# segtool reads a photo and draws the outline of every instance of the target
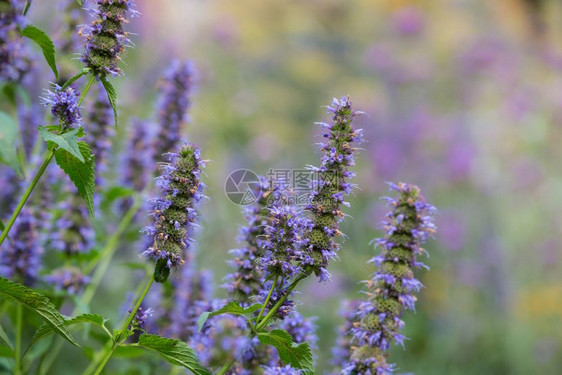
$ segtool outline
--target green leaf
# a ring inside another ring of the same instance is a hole
[[[53,330],[74,345],[79,347],[79,345],[65,326],[63,317],[55,308],[48,298],[41,294],[31,289],[2,277],[0,277],[0,297],[2,297],[21,304],[25,306],[29,309],[38,314],[51,326]]]
[[[274,346],[277,350],[282,361],[286,364],[290,364],[292,367],[301,369],[305,371],[305,373],[311,374],[314,372],[313,357],[309,345],[306,343],[296,344],[289,333],[281,329],[277,329],[270,332],[262,332],[258,333],[258,338],[262,344]]]
[[[13,350],[13,349],[6,347],[0,346],[0,357],[8,357],[8,358],[16,356]]]
[[[68,327],[73,325],[85,323],[89,323],[94,324],[105,329],[105,322],[108,321],[101,316],[96,314],[84,314],[72,318],[64,317],[64,325]],[[31,345],[32,345],[43,338],[48,336],[53,333],[53,328],[47,324],[42,324],[37,330],[34,334],[32,340]]]
[[[240,305],[238,301],[230,301],[228,304],[218,310],[210,312],[203,312],[198,319],[198,331],[200,331],[207,320],[211,317],[226,313],[231,314],[244,316],[248,318],[252,314],[261,308],[263,304],[255,304],[248,307],[244,308]]]
[[[48,64],[51,68],[57,79],[58,79],[58,73],[56,65],[55,56],[55,48],[53,43],[47,34],[33,25],[28,25],[21,31],[21,35],[29,38],[38,44],[41,49],[46,60]]]
[[[16,147],[19,136],[19,131],[18,126],[11,116],[5,113],[0,111],[0,157],[3,161],[17,172],[20,177],[22,173]]]
[[[7,334],[1,325],[0,326],[0,339],[11,348],[13,349],[13,346]]]
[[[170,363],[186,368],[196,375],[211,375],[211,372],[199,364],[198,360],[194,351],[184,342],[179,340],[162,337],[157,335],[147,334],[142,334],[139,338],[138,345],[157,353]]]
[[[0,221],[0,232],[4,231],[5,227],[5,226],[1,220]]]
[[[53,133],[49,131],[44,127],[38,127],[39,131],[42,137],[46,142],[50,142],[54,143],[71,154],[83,163],[85,162],[85,160],[79,149],[78,144],[78,140],[77,135],[83,131],[79,128],[67,132],[60,135]]]
[[[94,218],[94,209],[93,200],[95,185],[95,160],[87,143],[83,142],[77,142],[81,154],[86,162],[82,163],[75,157],[67,151],[61,148],[57,149],[55,153],[55,158],[58,164],[65,172],[76,186],[81,197],[82,197],[86,204],[91,217]]]
[[[100,79],[104,87],[108,97],[108,99],[112,107],[114,115],[115,126],[117,127],[118,120],[117,119],[117,114],[116,103],[117,95],[115,90],[111,83],[107,80],[105,76],[101,76]]]

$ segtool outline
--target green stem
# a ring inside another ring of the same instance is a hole
[[[104,353],[100,362],[93,374],[98,375],[102,372],[108,362],[111,358],[116,348],[120,344],[124,337],[124,333],[128,328],[134,319],[136,313],[154,282],[154,276],[151,276],[145,287],[138,298],[136,303],[134,307],[127,318],[120,331],[120,332],[113,342],[114,343],[108,342],[104,349]],[[91,365],[85,372],[85,374],[89,374]]]
[[[223,365],[223,367],[218,371],[216,375],[224,375],[236,362],[237,361],[236,358],[234,358],[232,359]]]
[[[260,320],[260,319],[263,314],[272,295],[275,287],[278,281],[279,277],[279,275],[276,275],[270,290],[263,305],[261,310],[256,319],[256,324],[258,324]]]
[[[264,327],[273,316],[286,299],[288,298],[291,292],[295,289],[299,282],[308,276],[307,274],[300,274],[287,289],[284,296],[280,299],[262,320],[256,327],[255,330],[258,331]]]
[[[21,353],[22,341],[23,319],[23,307],[21,304],[17,304],[16,317],[16,327],[15,350],[15,374],[18,375],[22,374],[21,363]]]
[[[52,150],[47,153],[45,160],[39,169],[25,192],[23,196],[20,200],[15,210],[6,225],[0,237],[0,246],[7,236],[15,221],[17,217],[23,208],[26,202],[39,181],[39,180],[49,164],[52,159],[54,155],[54,150]]]
[[[79,99],[78,104],[79,107],[82,103],[86,95],[90,89],[95,80],[95,76],[93,75],[91,75],[89,80],[86,85],[83,92]]]
[[[101,261],[95,270],[90,283],[85,290],[81,299],[82,305],[89,305],[103,278],[110,264],[117,249],[119,242],[127,228],[128,228],[142,204],[142,200],[139,195],[135,200],[133,204],[126,213],[115,232],[111,236],[102,250],[98,259],[101,259]],[[96,265],[94,261],[84,269],[85,274],[89,274]]]

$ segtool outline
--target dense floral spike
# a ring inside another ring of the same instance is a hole
[[[191,234],[197,215],[194,204],[203,198],[202,192],[204,188],[204,184],[200,182],[201,171],[205,167],[206,161],[202,160],[198,146],[188,144],[184,144],[177,153],[168,154],[170,162],[163,164],[163,175],[159,177],[157,183],[161,191],[161,197],[155,199],[150,202],[152,207],[151,212],[154,219],[153,225],[145,228],[144,232],[152,244],[142,254],[157,261],[158,265],[157,270],[164,272],[163,280],[167,279],[170,269],[175,268],[184,263],[184,253],[192,241]]]
[[[427,267],[416,259],[417,255],[422,255],[427,252],[420,246],[436,231],[431,216],[435,211],[434,207],[426,203],[417,186],[401,183],[389,185],[398,192],[398,198],[387,198],[392,211],[388,213],[382,227],[386,232],[385,237],[376,240],[376,245],[381,248],[381,254],[370,260],[378,267],[373,279],[365,281],[368,300],[360,305],[357,317],[359,321],[352,329],[354,347],[352,347],[349,363],[343,368],[342,374],[391,374],[395,366],[385,361],[392,342],[403,345],[404,336],[399,333],[404,324],[401,318],[405,310],[414,310],[416,298],[414,292],[419,291],[423,284],[414,277],[414,267]]]
[[[323,156],[319,167],[309,166],[316,177],[311,195],[311,201],[307,208],[311,211],[314,222],[314,227],[308,237],[310,244],[310,250],[303,260],[318,277],[323,281],[329,279],[330,275],[326,268],[330,259],[336,258],[336,252],[340,248],[334,237],[341,235],[339,228],[339,222],[343,219],[344,215],[341,210],[341,206],[349,206],[344,200],[352,191],[354,186],[348,181],[356,175],[348,168],[355,165],[354,156],[356,149],[352,144],[362,141],[362,130],[354,128],[352,124],[354,118],[363,112],[353,110],[349,97],[344,97],[340,100],[334,99],[332,103],[328,108],[328,112],[333,114],[333,124],[319,123],[325,130],[323,136],[327,141],[319,146]]]
[[[70,86],[63,90],[62,90],[61,86],[54,84],[55,90],[53,91],[46,90],[46,96],[43,100],[45,106],[51,106],[51,112],[54,117],[58,119],[60,124],[65,128],[71,128],[80,124],[81,120],[81,114],[78,102],[79,102],[80,93]]]
[[[123,183],[138,192],[142,192],[147,187],[153,176],[152,172],[154,161],[154,150],[151,143],[151,135],[149,123],[138,119],[134,119],[129,127],[131,133],[125,149],[122,174],[123,178]]]
[[[264,235],[258,239],[259,246],[265,250],[258,260],[258,264],[267,277],[271,277],[278,276],[284,279],[291,279],[302,271],[301,265],[298,261],[303,258],[303,248],[307,246],[310,240],[308,236],[314,226],[314,222],[301,214],[303,213],[293,206],[281,206],[273,205],[268,210],[268,223],[264,229]]]
[[[107,168],[109,154],[111,147],[111,140],[114,134],[113,117],[113,113],[111,105],[104,90],[100,88],[97,93],[96,100],[93,101],[88,113],[88,127],[87,142],[91,147],[92,152],[95,156],[96,162],[97,187],[103,182],[100,176]]]
[[[43,249],[39,246],[37,224],[36,220],[32,213],[28,208],[24,207],[17,218],[13,228],[8,239],[4,244],[0,252],[0,275],[25,284],[31,286],[37,280],[41,262],[41,256]]]
[[[26,48],[18,31],[18,27],[23,27],[24,25],[22,13],[25,7],[26,1],[22,0],[0,0],[0,81],[13,82],[21,82],[25,75],[31,68],[31,60],[29,57],[29,53]]]
[[[90,281],[90,277],[83,274],[80,269],[73,267],[66,267],[54,270],[51,274],[45,277],[45,281],[53,285],[57,291],[63,291],[71,295],[77,295],[81,294],[84,288]]]
[[[223,285],[233,297],[244,304],[250,303],[250,298],[258,294],[263,288],[264,277],[262,269],[256,266],[256,259],[260,258],[264,250],[258,245],[258,238],[264,235],[265,226],[268,222],[267,209],[272,196],[272,192],[265,178],[260,176],[260,184],[253,187],[254,193],[258,198],[253,204],[244,207],[244,214],[247,225],[242,227],[239,234],[239,242],[245,245],[238,249],[234,249],[229,252],[234,256],[228,263],[235,270],[225,277],[225,283]]]
[[[53,223],[53,225],[48,243],[50,247],[63,253],[67,256],[72,256],[83,253],[87,253],[93,248],[95,241],[95,232],[92,227],[87,208],[83,203],[73,187],[69,187],[67,193],[71,196],[61,202],[60,207],[60,216]]]
[[[97,0],[98,10],[92,10],[96,18],[90,25],[84,25],[80,30],[79,34],[85,37],[85,52],[82,56],[82,60],[87,68],[90,68],[95,75],[102,76],[109,74],[115,77],[122,74],[122,70],[118,67],[118,63],[121,59],[121,55],[124,53],[125,47],[131,44],[128,38],[129,33],[123,30],[124,24],[128,23],[128,18],[137,14],[134,9],[134,2],[131,0]]]
[[[191,61],[183,62],[176,60],[166,69],[159,89],[158,116],[158,133],[155,146],[156,155],[158,155],[169,152],[175,148],[181,138],[181,128],[183,123],[187,120],[186,113],[191,104],[191,95],[194,87],[193,78],[193,67]]]
[[[352,343],[351,342],[351,331],[357,319],[357,311],[361,302],[360,300],[344,300],[339,314],[344,318],[344,324],[338,328],[338,333],[336,345],[332,350],[332,363],[339,371],[343,368],[349,360]]]

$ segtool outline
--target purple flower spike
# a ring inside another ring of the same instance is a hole
[[[205,167],[206,161],[202,160],[198,146],[188,144],[184,144],[177,153],[168,154],[170,162],[162,165],[164,173],[157,179],[157,184],[160,188],[161,196],[150,201],[152,206],[151,215],[154,219],[153,225],[145,228],[144,232],[150,241],[150,247],[142,254],[159,262],[156,268],[165,271],[161,282],[166,280],[171,268],[176,268],[184,263],[185,252],[192,242],[191,233],[196,224],[197,213],[194,207],[195,203],[203,198],[204,184],[200,182],[201,171]]]
[[[336,252],[340,248],[334,237],[340,236],[339,225],[344,216],[341,207],[350,205],[343,200],[350,194],[354,187],[349,181],[355,174],[348,169],[355,164],[354,157],[356,149],[353,143],[360,143],[362,139],[362,130],[354,128],[352,124],[354,118],[363,113],[352,109],[352,104],[347,96],[340,99],[334,99],[331,105],[327,107],[329,114],[333,114],[332,124],[318,123],[324,130],[323,137],[327,140],[319,146],[323,155],[320,167],[309,167],[318,179],[314,183],[311,201],[307,208],[311,212],[314,225],[308,236],[308,249],[306,261],[312,271],[323,281],[329,279],[330,275],[326,268],[330,259],[336,258]]]
[[[403,346],[404,336],[399,333],[405,323],[400,319],[406,310],[415,310],[416,297],[412,293],[419,290],[423,285],[414,276],[414,268],[419,264],[415,257],[426,252],[420,247],[426,239],[434,234],[435,228],[430,215],[435,212],[435,208],[425,202],[417,186],[401,183],[397,184],[389,184],[391,189],[398,192],[398,197],[386,199],[391,209],[381,227],[387,232],[382,240],[375,240],[375,245],[381,249],[381,253],[370,261],[377,265],[377,271],[372,279],[365,281],[367,300],[360,305],[351,329],[353,346],[350,346],[349,361],[343,367],[342,374],[348,375],[357,374],[392,374],[395,366],[386,362],[391,343],[395,342]]]
[[[70,86],[63,90],[62,90],[60,86],[55,84],[55,90],[53,91],[46,90],[46,97],[43,98],[43,102],[45,106],[51,106],[51,114],[62,124],[64,128],[71,128],[80,125],[81,117],[80,109],[78,104],[80,93]]]
[[[129,33],[123,30],[123,26],[128,23],[128,18],[137,14],[134,9],[134,2],[131,0],[97,0],[97,9],[92,11],[96,18],[90,25],[85,25],[80,29],[79,34],[85,37],[85,51],[81,58],[85,66],[91,69],[96,76],[104,76],[109,74],[114,77],[122,74],[122,70],[117,66],[126,47],[132,45],[128,37]]]
[[[35,217],[30,210],[24,207],[16,220],[9,237],[0,250],[0,276],[6,277],[18,282],[31,286],[37,280],[41,263],[41,257],[43,250],[38,244],[38,240],[39,234]]]
[[[187,120],[187,111],[191,105],[191,96],[194,86],[194,70],[193,65],[190,61],[182,62],[174,60],[164,73],[159,90],[158,115],[158,125],[159,129],[155,145],[155,151],[157,155],[169,152],[174,149],[181,138],[181,127]]]

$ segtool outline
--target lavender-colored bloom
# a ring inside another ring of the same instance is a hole
[[[37,280],[41,262],[41,255],[43,251],[39,244],[38,237],[39,236],[36,219],[28,208],[24,207],[18,216],[7,240],[0,251],[0,275],[25,284],[31,286]]]
[[[20,82],[26,74],[31,68],[31,61],[27,50],[18,31],[18,27],[23,27],[24,23],[22,14],[25,7],[26,2],[22,0],[0,0],[0,81],[16,82]]]
[[[175,59],[165,72],[159,88],[158,115],[158,134],[155,143],[155,151],[157,155],[169,152],[175,148],[181,138],[181,128],[183,124],[187,120],[186,113],[191,104],[191,96],[193,89],[193,64],[189,61],[183,63]]]
[[[152,315],[152,311],[150,308],[146,309],[141,306],[137,309],[137,310],[134,317],[132,322],[131,323],[131,329],[134,330],[144,330],[148,318]],[[127,311],[130,313],[132,312],[132,308]]]
[[[60,217],[56,218],[52,225],[51,234],[48,241],[50,247],[63,253],[67,256],[71,256],[89,252],[93,248],[95,241],[95,232],[92,227],[87,208],[72,187],[67,193],[71,196],[60,203]]]
[[[90,277],[85,275],[77,267],[66,267],[54,270],[51,274],[45,277],[45,281],[53,285],[57,291],[63,291],[71,295],[77,295],[81,294],[84,288],[90,281]]]
[[[348,363],[343,367],[342,374],[391,374],[394,370],[394,365],[385,362],[392,341],[402,345],[405,338],[399,333],[405,323],[400,319],[406,310],[413,310],[416,299],[413,293],[422,287],[421,283],[414,278],[414,268],[426,266],[416,260],[417,255],[422,255],[427,252],[420,246],[436,231],[431,216],[435,211],[434,207],[426,203],[417,186],[401,183],[389,185],[400,194],[395,198],[387,198],[390,207],[392,208],[382,226],[386,233],[384,238],[376,240],[376,246],[381,247],[381,255],[375,257],[370,261],[378,265],[377,271],[372,279],[364,282],[368,299],[360,305],[357,317],[358,321],[351,330],[353,336],[351,352]]]
[[[266,276],[278,276],[289,280],[302,271],[301,265],[299,261],[303,258],[303,253],[302,249],[308,245],[309,241],[308,235],[314,225],[312,221],[303,215],[302,212],[291,206],[278,206],[274,205],[268,209],[269,224],[265,225],[263,237],[258,239],[258,245],[264,249],[264,251],[258,262],[259,267],[263,270]]]
[[[200,182],[200,174],[206,163],[201,157],[199,147],[189,144],[184,144],[177,153],[168,154],[170,162],[163,164],[163,174],[158,178],[157,183],[161,191],[161,196],[150,201],[152,207],[151,214],[154,219],[153,225],[145,228],[144,232],[150,241],[150,245],[143,255],[156,260],[166,275],[163,279],[165,280],[171,268],[176,268],[184,263],[185,252],[192,240],[190,232],[194,229],[197,213],[193,205],[203,197],[202,192],[204,188],[204,184]]]
[[[361,301],[357,300],[344,300],[340,310],[340,314],[344,319],[344,324],[338,328],[338,335],[336,345],[332,350],[332,364],[339,370],[345,366],[349,359],[352,345],[350,332],[357,320],[357,311],[360,305]]]
[[[334,99],[327,112],[333,114],[333,124],[319,123],[326,131],[322,134],[327,141],[319,146],[323,155],[320,167],[310,167],[316,178],[311,195],[311,201],[307,208],[311,213],[314,223],[314,227],[308,236],[309,244],[309,249],[302,262],[318,276],[321,281],[329,279],[330,275],[326,268],[330,259],[335,258],[340,245],[333,239],[342,234],[339,230],[339,222],[345,217],[340,207],[350,205],[343,199],[353,191],[354,185],[347,181],[356,175],[348,168],[355,165],[354,156],[356,149],[352,144],[360,142],[362,138],[362,131],[354,129],[352,123],[355,117],[363,113],[353,110],[349,97],[344,97],[340,100]]]
[[[78,103],[79,101],[80,93],[70,86],[63,90],[62,90],[61,86],[54,84],[55,90],[53,91],[46,90],[46,96],[43,100],[45,106],[51,106],[51,112],[54,117],[58,119],[61,125],[65,128],[71,128],[80,124],[81,118],[80,108]]]
[[[88,112],[88,127],[87,142],[91,147],[92,153],[95,155],[97,180],[96,186],[99,186],[103,181],[99,176],[107,170],[108,159],[112,143],[110,139],[114,136],[113,113],[111,105],[104,90],[100,88],[97,93],[96,100],[92,104]]]
[[[299,375],[303,374],[302,370],[296,369],[290,366],[291,365],[287,365],[284,367],[264,367],[264,375]]]
[[[143,191],[150,182],[153,176],[154,152],[151,141],[151,135],[149,123],[138,119],[133,119],[129,127],[131,131],[129,139],[125,148],[122,173],[123,179],[123,183],[138,192]]]
[[[85,37],[85,52],[82,56],[82,60],[87,68],[91,68],[94,75],[103,76],[109,74],[115,77],[122,74],[122,70],[118,66],[121,56],[124,52],[125,48],[132,44],[128,38],[129,33],[123,30],[124,24],[128,23],[128,18],[137,14],[134,9],[134,2],[131,0],[97,0],[98,9],[92,11],[96,19],[89,25],[85,25],[80,29],[79,34]]]
[[[231,295],[244,304],[250,303],[250,298],[256,295],[263,289],[264,277],[263,270],[256,265],[256,259],[260,258],[264,251],[258,244],[258,238],[264,235],[264,231],[268,220],[267,209],[272,192],[267,183],[264,177],[260,177],[260,184],[255,186],[254,194],[259,197],[253,204],[244,206],[244,214],[247,225],[242,227],[239,234],[239,242],[245,245],[238,249],[234,249],[230,251],[234,258],[227,263],[235,270],[225,277],[226,282],[223,285]]]

